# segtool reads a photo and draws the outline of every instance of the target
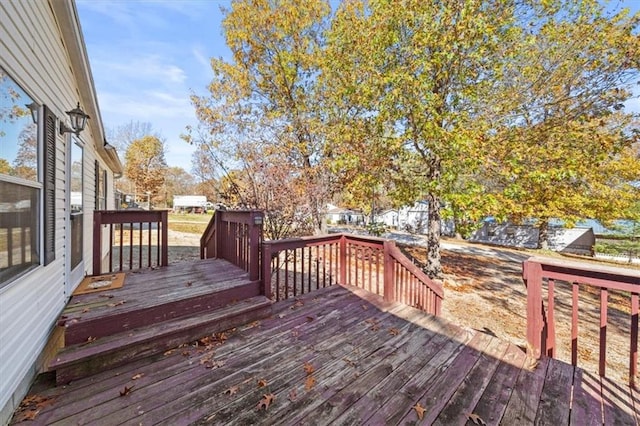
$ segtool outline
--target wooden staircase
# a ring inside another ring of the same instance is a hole
[[[60,385],[139,359],[155,355],[177,347],[271,315],[271,301],[259,293],[258,283],[249,280],[246,272],[222,260],[207,259],[153,270],[146,270],[127,274],[125,286],[121,289],[73,297],[61,316],[59,327],[64,327],[64,345],[49,364],[49,371],[55,371],[56,383]]]

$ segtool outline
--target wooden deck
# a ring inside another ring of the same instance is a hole
[[[491,424],[519,425],[534,424],[638,424],[638,394],[625,386],[607,381],[558,361],[545,359],[537,363],[526,357],[521,349],[484,333],[463,329],[445,321],[397,304],[386,304],[360,290],[336,286],[276,304],[273,317],[193,342],[187,342],[172,350],[57,387],[44,375],[31,391],[39,403],[35,424],[158,424],[307,425],[474,424],[473,419]]]
[[[100,292],[74,296],[63,312],[59,323],[67,328],[65,339],[66,345],[85,342],[88,337],[97,338],[178,317],[223,306],[233,299],[239,300],[259,294],[258,282],[249,281],[247,272],[224,260],[218,259],[207,259],[174,264],[154,269],[142,269],[126,273],[125,283],[122,288]]]

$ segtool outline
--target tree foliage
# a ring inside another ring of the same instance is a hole
[[[377,197],[388,197],[397,205],[426,200],[429,205],[427,273],[433,277],[441,274],[439,246],[441,218],[451,217],[466,232],[486,214],[516,221],[536,217],[544,230],[549,219],[558,218],[570,222],[586,217],[609,219],[628,215],[638,190],[629,183],[639,180],[636,115],[627,111],[624,102],[632,97],[631,85],[637,78],[639,54],[638,17],[625,10],[609,11],[597,0],[524,0],[430,1],[346,0],[331,15],[328,3],[318,0],[300,3],[292,0],[234,0],[223,24],[225,36],[234,60],[212,59],[213,79],[207,96],[192,97],[205,137],[198,140],[216,155],[216,162],[239,172],[224,171],[222,191],[260,208],[279,205],[269,198],[271,185],[279,185],[295,198],[285,202],[309,207],[316,226],[320,223],[320,205],[333,193],[344,189],[343,199],[364,207]]]
[[[127,177],[136,187],[136,192],[150,192],[153,196],[157,195],[165,180],[165,174],[167,170],[167,166],[165,158],[165,147],[163,142],[158,138],[154,136],[145,136],[130,143],[125,155],[125,173]]]
[[[247,160],[253,151],[245,151],[246,146],[261,146],[277,157],[278,163],[286,162],[291,173],[276,181],[286,185],[278,190],[284,191],[294,182],[305,182],[298,190],[304,191],[306,207],[315,225],[319,229],[323,219],[321,214],[329,186],[323,183],[327,176],[324,161],[324,139],[320,105],[316,88],[316,78],[321,68],[322,29],[330,10],[329,5],[324,1],[312,0],[302,3],[294,0],[272,1],[264,0],[232,1],[223,23],[223,28],[226,41],[233,54],[233,60],[212,59],[213,79],[209,87],[209,96],[192,97],[200,121],[209,134],[205,139],[191,139],[192,142],[210,145],[209,152],[225,159],[226,170],[237,168],[239,162],[248,167],[242,173],[251,173],[260,164]]]

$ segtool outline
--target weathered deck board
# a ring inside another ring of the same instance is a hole
[[[172,265],[162,268],[128,272],[122,288],[106,291],[74,296],[63,312],[60,323],[65,326],[65,341],[67,345],[84,343],[89,338],[103,337],[172,319],[218,308],[234,301],[256,296],[260,293],[258,283],[249,281],[247,272],[223,260],[215,259],[206,259],[193,262]]]
[[[469,414],[476,415],[488,424],[602,424],[602,406],[607,423],[635,424],[637,399],[628,387],[600,378],[559,362],[543,359],[536,365],[517,347],[480,332],[463,329],[445,321],[402,306],[364,300],[342,287],[325,289],[277,304],[272,317],[238,328],[212,347],[184,345],[169,353],[152,356],[76,381],[65,387],[38,388],[38,395],[54,397],[53,402],[41,410],[33,424],[101,424],[157,424],[283,425],[296,424],[472,424]],[[267,393],[275,396],[268,409],[258,409],[259,402]],[[418,403],[427,410],[421,422],[414,407]],[[132,387],[128,395],[120,396],[125,387]],[[258,386],[259,379],[265,379],[266,386]]]

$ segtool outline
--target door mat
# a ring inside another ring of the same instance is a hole
[[[72,296],[85,294],[107,290],[111,290],[123,287],[125,275],[124,273],[118,273],[114,274],[110,274],[86,277],[83,280],[72,294]]]

